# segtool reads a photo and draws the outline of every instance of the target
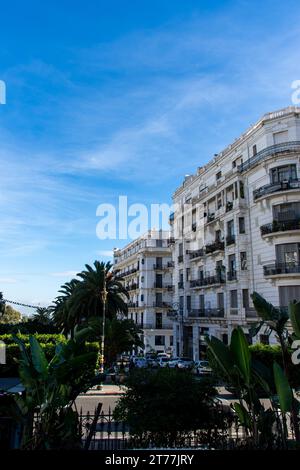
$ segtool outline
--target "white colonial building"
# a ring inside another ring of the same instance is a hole
[[[174,238],[172,248],[174,265],[173,276],[174,293],[173,302],[176,306],[174,314],[174,351],[176,355],[185,354],[197,360],[201,355],[205,334],[215,335],[226,343],[236,325],[242,326],[246,334],[257,318],[249,295],[255,290],[276,306],[286,307],[291,299],[300,299],[300,108],[290,107],[282,110],[264,115],[259,121],[193,175],[185,177],[183,184],[175,192],[173,198],[176,209],[170,220]],[[148,274],[153,284],[155,272],[151,268],[157,252],[138,251],[134,262],[150,257]],[[147,291],[136,291],[139,295],[143,292],[153,295],[159,291],[150,289],[150,284],[144,282]],[[261,331],[260,341],[269,341]],[[161,283],[169,283],[170,277],[166,280],[163,274]],[[164,255],[169,260],[170,256],[167,250]],[[157,311],[152,308],[151,316]],[[123,269],[125,261],[121,261]]]
[[[114,270],[117,277],[122,280],[130,295],[128,303],[129,316],[143,331],[144,353],[153,351],[172,353],[173,345],[173,325],[168,313],[172,307],[172,256],[168,240],[169,232],[151,230],[121,249],[114,249]]]

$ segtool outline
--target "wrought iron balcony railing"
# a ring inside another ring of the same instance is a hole
[[[265,185],[253,191],[253,196],[254,200],[256,200],[261,197],[270,194],[278,192],[296,189],[300,189],[300,179],[288,179],[290,180],[285,180],[280,182],[276,182]]]
[[[192,251],[189,251],[189,255],[190,259],[193,259],[204,256],[205,253],[203,248],[200,249]]]
[[[178,257],[178,261],[179,263],[183,262],[183,255],[179,255]]]
[[[178,282],[178,289],[183,289],[184,287],[184,282],[180,281],[182,282]]]
[[[190,286],[191,288],[198,287],[204,287],[210,285],[220,284],[224,284],[226,281],[225,276],[222,274],[217,274],[215,275],[207,276],[199,279],[193,280],[190,281]]]
[[[265,148],[249,159],[238,166],[238,171],[241,173],[251,168],[262,161],[266,158],[282,153],[296,153],[300,152],[300,141],[291,141],[273,145]]]
[[[264,235],[265,235],[277,232],[291,231],[294,230],[300,230],[300,218],[296,219],[295,219],[283,221],[273,220],[273,222],[268,224],[262,225],[260,228],[262,237]]]
[[[272,276],[286,274],[291,274],[295,273],[296,274],[300,273],[300,263],[298,262],[293,262],[289,263],[276,263],[268,265],[263,266],[264,274],[266,276]]]
[[[224,248],[225,246],[223,241],[220,241],[218,240],[213,243],[209,244],[205,246],[205,250],[206,254],[208,254],[212,253],[216,251],[224,251]]]
[[[232,270],[228,272],[227,273],[227,279],[228,281],[232,281],[237,280],[237,274],[236,270]]]
[[[224,318],[224,314],[225,314],[224,308],[206,308],[202,309],[193,309],[190,313],[189,311],[188,317],[195,318]]]

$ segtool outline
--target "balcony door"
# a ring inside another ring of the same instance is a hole
[[[289,303],[292,301],[297,300],[297,302],[300,298],[300,286],[295,285],[293,286],[279,286],[279,302],[281,307],[288,307]]]
[[[273,206],[273,219],[279,222],[290,221],[300,218],[300,202],[293,202],[291,203],[286,203],[280,204]]]
[[[156,274],[156,287],[158,288],[162,288],[162,274]]]
[[[300,243],[290,243],[288,244],[284,244],[276,245],[276,263],[279,264],[283,264],[288,266],[299,265],[300,263]]]
[[[289,164],[291,165],[286,165],[278,167],[271,169],[270,173],[271,183],[279,183],[284,181],[288,181],[297,179],[297,175],[296,166],[295,164]]]
[[[224,310],[224,293],[219,292],[218,294],[217,292],[217,306],[219,310]]]
[[[158,268],[162,268],[162,257],[156,257],[156,265]]]

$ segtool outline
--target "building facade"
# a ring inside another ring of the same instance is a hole
[[[128,290],[130,297],[128,304],[129,316],[143,331],[144,353],[151,352],[166,352],[172,354],[173,350],[173,323],[169,316],[169,312],[172,307],[172,293],[173,289],[172,278],[172,256],[168,240],[169,232],[157,231],[152,230],[121,249],[114,249],[114,271],[116,276],[123,281],[125,286]]]
[[[174,355],[184,354],[196,359],[200,358],[205,343],[204,338],[205,334],[213,335],[227,343],[233,328],[239,324],[247,334],[257,319],[251,300],[251,293],[255,290],[276,306],[287,307],[290,300],[300,299],[300,108],[289,107],[282,110],[264,115],[259,121],[193,175],[186,176],[182,185],[175,191],[173,198],[175,209],[174,215],[170,218],[172,233],[171,247],[174,265],[173,275],[174,335]],[[261,331],[260,337],[256,337],[253,341],[269,342],[268,336]]]

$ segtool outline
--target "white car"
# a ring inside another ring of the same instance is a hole
[[[193,367],[194,363],[194,361],[189,358],[185,357],[181,357],[178,361],[176,367],[180,369],[191,369]]]
[[[199,360],[195,362],[193,370],[194,370],[195,374],[200,375],[210,375],[212,372],[212,370],[209,365],[209,362],[205,360]]]
[[[169,360],[169,364],[168,364],[170,368],[176,368],[178,363],[179,360],[180,362],[180,358],[176,357],[174,357]]]
[[[169,365],[169,361],[170,361],[169,357],[160,357],[158,361],[159,368],[160,367],[168,367]]]

